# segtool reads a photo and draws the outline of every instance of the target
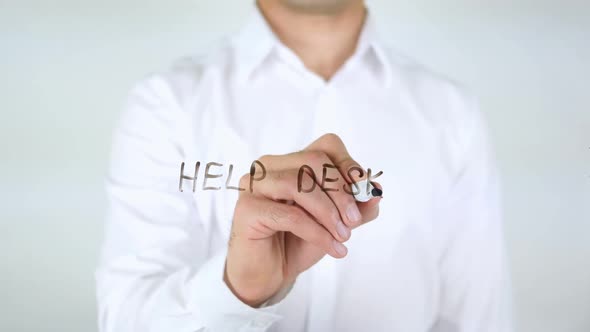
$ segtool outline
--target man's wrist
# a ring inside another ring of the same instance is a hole
[[[242,282],[238,284],[229,277],[227,263],[224,268],[223,281],[231,292],[242,302],[253,308],[260,308],[284,288],[281,286],[272,288],[268,286],[274,283],[280,285],[284,285],[284,282],[276,282],[256,280],[256,281],[249,284]]]

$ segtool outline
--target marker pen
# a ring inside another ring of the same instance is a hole
[[[382,189],[376,188],[370,181],[367,185],[367,178],[356,183],[358,187],[359,192],[354,195],[356,201],[361,202],[366,202],[375,197],[381,197],[383,193]],[[369,185],[368,191],[366,186]],[[353,188],[353,190],[357,188]]]

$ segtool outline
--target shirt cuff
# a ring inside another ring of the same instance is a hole
[[[188,297],[189,305],[200,317],[209,331],[264,331],[282,317],[276,313],[281,300],[286,296],[292,287],[287,287],[276,294],[259,308],[254,308],[244,303],[236,297],[223,280],[226,257],[226,251],[224,250],[208,260],[198,271],[189,283],[188,288]]]

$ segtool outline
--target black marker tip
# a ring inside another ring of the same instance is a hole
[[[381,189],[374,187],[371,191],[372,196],[375,197],[382,197],[383,191]]]

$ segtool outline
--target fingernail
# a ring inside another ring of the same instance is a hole
[[[333,240],[333,247],[337,253],[341,256],[345,256],[347,253],[347,248],[341,243],[335,240]]]
[[[350,238],[351,233],[350,229],[344,225],[342,221],[338,221],[336,225],[336,229],[341,238],[345,239],[343,240],[348,240],[349,236]]]
[[[354,223],[358,223],[360,222],[362,217],[358,208],[356,204],[351,204],[347,209],[347,215],[350,221],[351,221]]]

